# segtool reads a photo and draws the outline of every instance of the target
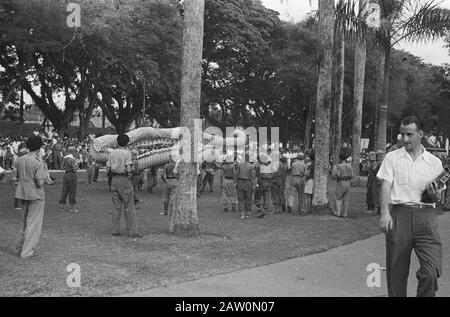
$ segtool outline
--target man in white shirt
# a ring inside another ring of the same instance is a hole
[[[420,263],[420,268],[416,274],[418,280],[417,297],[434,296],[438,288],[437,281],[442,269],[442,245],[437,229],[437,216],[433,204],[422,203],[422,194],[426,191],[433,201],[438,202],[443,189],[438,189],[435,179],[443,170],[441,160],[425,150],[421,143],[423,132],[419,119],[413,115],[402,120],[400,128],[400,133],[404,142],[404,147],[388,153],[382,163],[377,176],[382,181],[380,203],[381,210],[380,227],[386,234],[386,258],[388,295],[392,297],[405,297],[407,293],[407,285],[412,249],[414,249]],[[392,203],[392,210],[388,208]]]

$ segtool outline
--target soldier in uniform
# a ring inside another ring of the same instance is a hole
[[[237,195],[236,184],[234,180],[234,176],[236,168],[233,155],[229,154],[225,157],[225,161],[222,166],[221,171],[222,171],[220,180],[221,190],[223,197],[224,211],[226,212],[231,211],[236,212],[236,208],[238,201]]]
[[[72,146],[68,148],[68,153],[63,159],[62,168],[65,172],[63,179],[63,185],[61,194],[59,202],[60,206],[60,212],[64,211],[67,199],[69,196],[70,212],[76,213],[80,211],[75,208],[76,201],[77,185],[77,174],[76,174],[78,167],[75,156],[76,148]]]
[[[367,188],[366,197],[366,201],[368,208],[367,207],[367,212],[372,212],[374,209],[373,188],[374,180],[376,179],[376,175],[374,172],[374,167],[376,160],[376,152],[372,151],[368,153],[368,158],[369,160],[367,168],[368,169]]]
[[[235,182],[237,182],[237,186],[238,206],[240,213],[240,219],[249,218],[249,213],[251,212],[253,203],[252,196],[253,189],[255,185],[255,170],[253,164],[249,162],[249,154],[250,153],[246,152],[244,161],[237,164],[235,175]]]
[[[117,137],[118,148],[113,150],[108,156],[108,158],[106,166],[109,173],[111,173],[112,179],[111,181],[112,197],[114,208],[112,215],[113,231],[112,236],[120,236],[120,223],[122,208],[124,212],[128,237],[142,237],[143,235],[137,232],[136,225],[133,187],[130,178],[133,172],[133,165],[131,153],[124,148],[129,142],[129,138],[126,134],[122,134]]]
[[[342,153],[340,156],[341,163],[335,166],[332,174],[337,180],[337,185],[335,194],[336,202],[336,212],[335,214],[337,217],[346,218],[348,210],[349,202],[350,183],[354,176],[353,168],[352,168],[351,164],[347,162],[348,155]]]
[[[163,199],[164,205],[164,211],[160,213],[163,215],[167,215],[171,216],[173,209],[173,204],[176,191],[178,183],[174,169],[176,165],[174,158],[171,155],[171,161],[165,164],[163,168],[163,172],[161,176],[164,183]]]
[[[297,160],[292,163],[291,168],[291,186],[296,193],[298,198],[298,213],[301,214],[305,213],[303,200],[305,184],[306,184],[306,175],[307,167],[303,160],[304,160],[304,154],[300,153],[297,156]]]
[[[264,153],[259,153],[259,163],[256,169],[257,181],[257,185],[259,188],[260,193],[259,197],[255,198],[257,207],[259,212],[262,212],[262,214],[258,215],[258,218],[263,218],[268,213],[269,209],[269,194],[271,189],[272,175],[272,169],[270,165],[270,160],[268,155]]]
[[[15,198],[22,200],[24,213],[18,246],[15,253],[22,258],[28,258],[37,256],[35,249],[38,243],[41,232],[45,203],[45,196],[44,187],[47,177],[43,161],[38,155],[39,150],[43,144],[41,137],[33,135],[27,139],[26,144],[30,152],[18,158],[14,164],[14,172],[13,181],[19,181],[16,189]]]
[[[279,162],[275,162],[272,158],[272,164],[274,164],[273,169],[276,171],[272,174],[271,195],[274,208],[273,213],[281,213],[285,204],[284,192],[285,184],[287,173],[287,169],[281,160],[286,159],[282,156]]]

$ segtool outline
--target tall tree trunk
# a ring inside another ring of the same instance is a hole
[[[183,25],[183,39],[181,93],[181,113],[180,120],[181,126],[189,129],[191,137],[189,141],[191,144],[191,162],[180,162],[178,173],[178,186],[175,198],[173,211],[170,224],[170,232],[179,235],[196,235],[199,231],[199,224],[197,214],[197,162],[192,158],[196,157],[193,153],[199,149],[196,143],[195,145],[194,126],[195,119],[200,119],[201,85],[201,81],[204,17],[204,0],[197,0],[193,1],[184,1],[185,11]]]
[[[379,112],[378,124],[377,129],[377,144],[376,149],[386,151],[386,144],[387,122],[388,101],[389,97],[389,87],[390,65],[390,54],[391,48],[386,46],[385,51],[384,75],[383,84],[383,89],[381,97],[381,102]]]
[[[355,58],[354,81],[353,119],[352,140],[352,166],[357,179],[358,178],[360,169],[359,167],[360,157],[361,132],[362,128],[362,115],[364,91],[365,72],[366,56],[366,39],[362,37],[356,39],[355,46]],[[360,1],[360,6],[362,5],[364,1]]]
[[[315,210],[321,209],[327,206],[328,202],[327,192],[328,182],[328,177],[330,168],[329,163],[329,140],[331,95],[332,77],[332,63],[335,17],[334,0],[319,0],[318,55],[318,73],[317,100],[315,116],[315,146],[314,191],[312,204]]]
[[[377,148],[376,141],[377,143],[378,130],[379,112],[382,100],[383,85],[384,77],[384,66],[385,60],[384,55],[384,51],[377,46],[375,53],[377,65],[379,65],[376,70],[376,103],[374,117],[375,115],[372,143],[370,147],[374,152]]]
[[[311,146],[311,136],[312,130],[311,132],[312,125],[312,121],[314,117],[315,110],[314,107],[315,106],[314,99],[314,95],[310,100],[306,123],[305,128],[305,132],[304,141],[305,149],[309,149]]]
[[[335,42],[333,70],[333,98],[331,118],[331,147],[330,147],[332,155],[333,166],[338,163],[341,150],[342,130],[342,114],[343,104],[344,88],[345,66],[345,38],[341,32],[335,39]]]

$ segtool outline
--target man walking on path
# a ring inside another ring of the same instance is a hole
[[[63,179],[63,184],[61,196],[59,201],[60,207],[60,212],[64,211],[67,199],[69,196],[70,212],[76,213],[80,211],[75,208],[76,201],[77,185],[77,174],[76,174],[78,167],[74,155],[76,152],[76,148],[72,146],[68,148],[68,153],[63,159],[62,168],[65,172]]]
[[[112,175],[111,186],[114,209],[112,215],[113,231],[112,236],[120,236],[120,224],[122,208],[124,212],[127,230],[127,235],[130,237],[140,237],[144,236],[136,231],[136,222],[134,200],[134,193],[132,184],[130,178],[133,173],[133,166],[131,154],[128,150],[124,148],[129,143],[129,138],[126,134],[122,134],[117,137],[118,148],[113,150],[109,155],[106,166],[108,171]]]
[[[442,271],[442,243],[437,229],[438,223],[434,204],[429,204],[422,202],[422,194],[426,191],[432,200],[439,202],[442,189],[438,189],[435,179],[443,170],[441,161],[426,150],[421,144],[421,140],[424,134],[420,120],[414,116],[409,116],[402,120],[400,128],[401,137],[404,142],[404,147],[388,153],[382,163],[377,176],[382,181],[381,190],[381,208],[380,227],[386,234],[386,259],[388,296],[393,297],[405,297],[407,293],[407,284],[410,267],[410,259],[413,248],[420,262],[420,268],[416,274],[418,280],[417,297],[427,297],[434,296],[439,287],[437,281]],[[392,210],[388,207],[392,203]]]
[[[37,256],[35,249],[40,238],[45,204],[45,197],[44,186],[47,176],[42,160],[38,155],[39,150],[43,144],[42,139],[38,136],[30,136],[26,142],[29,152],[23,156],[19,157],[14,164],[14,172],[13,181],[19,180],[16,190],[15,198],[20,199],[23,205],[23,217],[19,240],[16,250],[16,254],[22,258],[28,258]]]

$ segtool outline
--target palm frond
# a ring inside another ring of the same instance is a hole
[[[367,22],[372,13],[371,11],[370,0],[360,0],[358,5],[358,0],[339,0],[336,5],[336,9],[335,30],[344,34],[347,39],[354,40],[360,38],[365,38],[371,29]]]
[[[406,20],[400,36],[393,41],[392,46],[404,39],[409,41],[416,42],[436,39],[436,38],[445,36],[448,31],[450,31],[450,10],[441,8],[439,6],[434,0],[431,0],[420,6],[409,19]]]

